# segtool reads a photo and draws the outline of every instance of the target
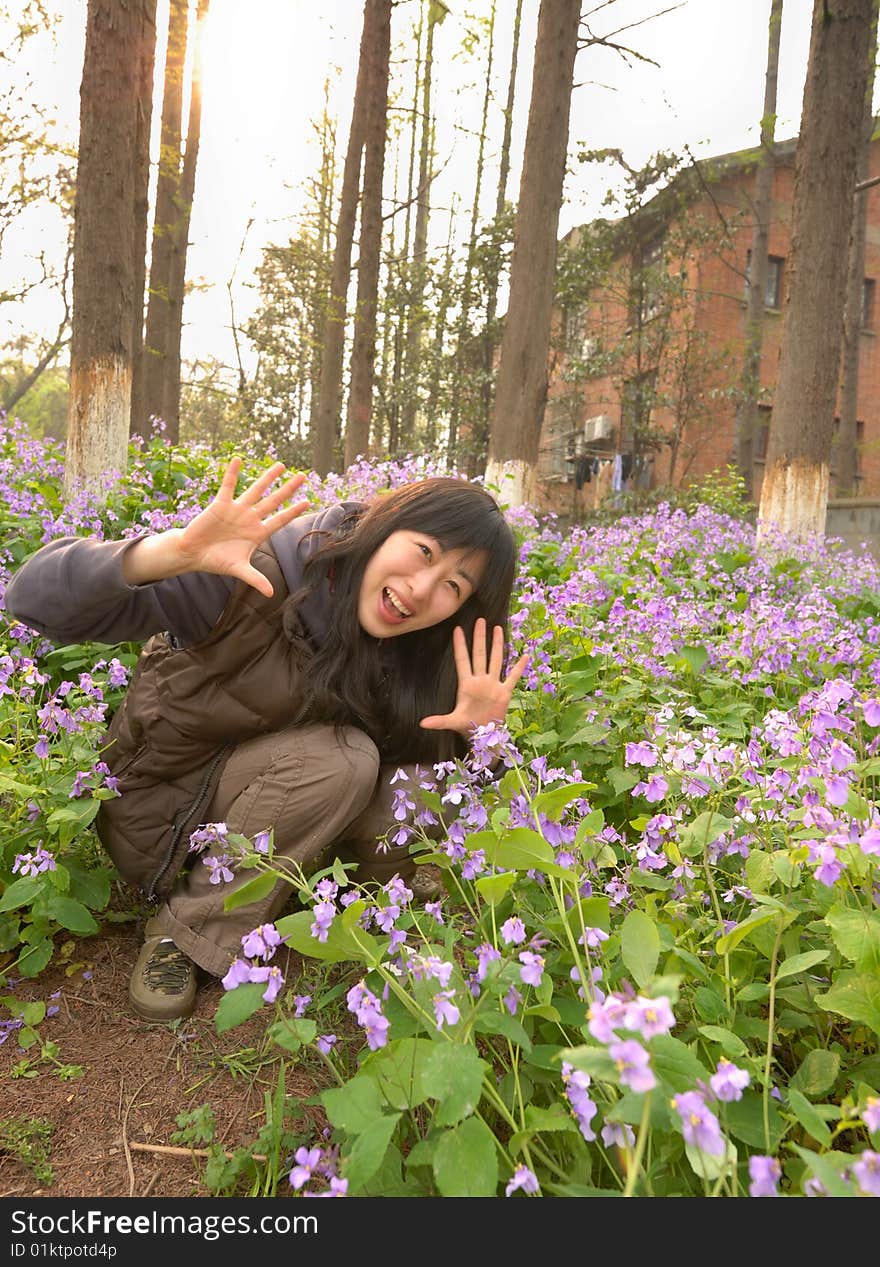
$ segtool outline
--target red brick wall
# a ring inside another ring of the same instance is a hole
[[[652,486],[671,483],[676,486],[692,482],[734,461],[734,402],[729,393],[738,386],[744,348],[745,298],[745,266],[753,232],[748,202],[754,188],[754,170],[742,168],[710,187],[709,195],[695,203],[687,214],[717,219],[719,212],[732,227],[731,247],[723,252],[701,250],[685,264],[693,304],[677,318],[679,326],[687,320],[704,336],[710,356],[720,357],[722,363],[709,377],[714,393],[703,424],[686,430],[671,470],[671,446],[661,446],[653,461]],[[860,496],[880,496],[880,357],[876,348],[880,329],[880,185],[866,191],[868,215],[864,277],[876,279],[874,328],[860,335],[859,418],[864,424],[864,437],[860,449]],[[766,309],[760,379],[770,405],[776,378],[790,255],[794,162],[792,154],[775,171],[768,252],[783,260],[780,309]],[[542,434],[542,446],[548,444],[554,400],[574,392],[581,398],[568,406],[572,418],[608,413],[619,429],[622,411],[620,382],[609,376],[590,380],[575,387],[564,382],[566,354],[557,352],[551,372],[548,411]],[[541,507],[569,516],[596,504],[596,483],[593,478],[579,490],[573,480],[542,482],[538,500]],[[620,333],[628,322],[627,306],[611,285],[593,294],[587,307],[587,334]],[[651,424],[672,435],[675,417],[659,408],[652,413]],[[880,176],[880,138],[872,144],[869,176]],[[759,496],[764,462],[755,460],[755,498]],[[618,430],[614,443],[625,445]]]

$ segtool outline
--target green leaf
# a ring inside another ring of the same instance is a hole
[[[840,1072],[841,1059],[838,1052],[818,1048],[809,1052],[790,1081],[789,1087],[798,1090],[811,1099],[817,1099],[829,1092],[836,1082]]]
[[[690,824],[683,830],[679,843],[679,848],[682,854],[689,856],[696,856],[702,853],[706,848],[731,827],[733,821],[718,813],[706,811],[702,813]]]
[[[875,912],[869,913],[835,904],[826,914],[825,923],[829,926],[835,946],[844,957],[854,963],[859,972],[875,972],[880,970],[880,916]]]
[[[586,1044],[573,1048],[560,1050],[561,1059],[558,1067],[561,1071],[561,1062],[565,1061],[577,1069],[589,1073],[591,1077],[608,1081],[614,1081],[616,1076],[615,1064],[606,1047]]]
[[[499,842],[493,839],[486,842],[486,855],[489,862],[498,868],[522,871],[537,869],[549,875],[570,876],[571,873],[556,865],[554,849],[544,837],[529,828],[519,827],[508,830]]]
[[[608,770],[606,776],[618,796],[632,789],[641,779],[641,772],[637,770],[614,767]]]
[[[261,901],[270,894],[278,882],[278,876],[267,872],[255,876],[224,897],[223,906],[224,911],[230,912],[241,906]]]
[[[644,988],[654,973],[659,959],[660,949],[660,941],[656,923],[641,911],[633,910],[625,919],[620,931],[622,959],[626,967],[640,987]]]
[[[489,1066],[479,1057],[475,1048],[470,1046],[434,1043],[423,1064],[423,1086],[428,1094],[440,1103],[434,1119],[436,1125],[449,1125],[473,1114],[481,1097],[483,1077],[489,1070]]]
[[[260,1009],[263,1003],[262,997],[266,987],[263,983],[248,982],[238,986],[232,990],[225,992],[218,1005],[215,1017],[215,1028],[218,1033],[223,1033],[246,1021]]]
[[[0,899],[0,912],[14,910],[31,903],[33,899],[44,887],[44,882],[41,877],[25,876],[18,879],[8,886]]]
[[[725,1055],[729,1057],[738,1057],[747,1054],[748,1048],[739,1036],[727,1029],[714,1025],[703,1025],[698,1027],[698,1032],[710,1041],[718,1043]]]
[[[476,880],[475,887],[480,895],[489,905],[494,906],[498,904],[516,881],[517,877],[516,872],[505,872],[482,877]]]
[[[734,1144],[729,1140],[725,1140],[725,1152],[720,1155],[709,1154],[690,1144],[686,1144],[685,1151],[688,1160],[695,1174],[702,1179],[711,1183],[716,1181],[724,1174],[735,1170],[738,1157],[738,1153]]]
[[[741,923],[737,925],[729,932],[718,938],[715,944],[716,953],[720,956],[728,953],[732,950],[746,937],[756,929],[777,918],[777,912],[773,910],[757,910]]]
[[[372,1177],[381,1166],[398,1121],[401,1116],[400,1112],[386,1115],[371,1122],[356,1138],[349,1153],[343,1158],[342,1168],[344,1176],[349,1180],[350,1187],[355,1195]]]
[[[812,1138],[827,1148],[831,1146],[832,1138],[829,1128],[813,1106],[799,1090],[789,1088],[788,1105],[798,1121]]]
[[[842,1177],[841,1171],[852,1164],[852,1154],[833,1151],[821,1155],[795,1144],[793,1147],[806,1163],[810,1173],[820,1181],[831,1196],[854,1196],[853,1189]]]
[[[276,928],[289,946],[306,956],[328,962],[360,961],[371,967],[379,960],[379,944],[376,938],[359,927],[344,928],[341,918],[337,917],[329,928],[326,942],[321,942],[310,933],[314,918],[312,911],[301,911],[276,920]],[[355,902],[344,912],[344,916],[360,903]]]
[[[773,864],[773,857],[765,851],[753,849],[746,860],[745,865],[746,880],[750,889],[754,892],[768,893],[773,886],[775,875]]]
[[[652,1066],[656,1075],[661,1078],[676,1094],[691,1089],[699,1081],[708,1083],[710,1074],[692,1050],[682,1041],[667,1034],[661,1034],[654,1037],[651,1042]]]
[[[525,1107],[524,1122],[524,1129],[511,1136],[509,1147],[514,1154],[520,1152],[522,1148],[535,1134],[556,1132],[579,1133],[579,1129],[570,1113],[557,1103],[551,1108],[543,1108],[529,1104]]]
[[[435,1149],[433,1160],[434,1175],[440,1194],[445,1197],[484,1197],[495,1196],[498,1182],[498,1167],[495,1137],[482,1120],[470,1116],[457,1126],[444,1132]]]
[[[531,1040],[522,1025],[514,1017],[499,1011],[479,1011],[475,1013],[473,1027],[477,1032],[493,1034],[501,1034],[507,1037],[527,1053],[531,1048]]]
[[[836,978],[830,990],[823,994],[816,994],[815,1001],[822,1009],[842,1015],[852,1020],[864,1023],[880,1036],[880,977],[873,975],[860,975],[853,972],[842,972]]]
[[[98,925],[86,907],[80,903],[68,897],[60,895],[53,895],[49,900],[47,907],[49,916],[63,927],[79,934],[88,935],[98,933]]]
[[[683,646],[678,653],[679,658],[684,661],[687,666],[694,675],[700,674],[708,658],[708,652],[704,646],[700,645],[695,647]]]
[[[765,1152],[764,1108],[762,1096],[757,1092],[746,1090],[739,1101],[728,1102],[724,1107],[724,1114],[727,1127],[731,1135],[755,1149]],[[774,1154],[789,1127],[780,1114],[775,1101],[771,1098],[768,1103],[769,1152]]]
[[[826,950],[816,950],[795,955],[787,958],[778,966],[775,978],[777,982],[781,979],[801,973],[818,963],[825,961],[829,958],[830,952]]]
[[[66,863],[70,879],[69,896],[79,901],[92,910],[103,910],[109,901],[110,893],[111,874],[105,867],[98,870],[86,870],[74,862]]]
[[[576,800],[584,797],[596,788],[595,783],[581,782],[565,784],[543,791],[534,797],[532,803],[532,810],[536,817],[540,812],[552,820]]]
[[[304,1046],[313,1042],[317,1032],[317,1023],[311,1019],[288,1016],[281,1020],[274,1023],[268,1030],[268,1036],[283,1049],[292,1053],[296,1053]]]
[[[374,1121],[382,1117],[384,1112],[384,1098],[375,1079],[363,1073],[359,1073],[342,1087],[329,1089],[322,1092],[320,1097],[332,1125],[342,1128],[350,1135],[357,1135],[368,1129]]]
[[[377,1083],[389,1106],[397,1110],[411,1109],[421,1104],[433,1093],[427,1088],[423,1074],[425,1067],[437,1045],[427,1038],[406,1037],[394,1041],[371,1055],[364,1063],[364,1069]]]
[[[23,950],[16,964],[16,971],[24,977],[32,978],[38,976],[50,961],[53,951],[53,941],[47,937],[37,941]]]

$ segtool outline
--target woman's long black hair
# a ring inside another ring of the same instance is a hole
[[[334,537],[311,556],[304,571],[305,588],[288,600],[294,607],[315,587],[331,579],[334,613],[325,641],[310,662],[306,676],[308,693],[297,719],[358,725],[374,739],[384,760],[405,762],[446,760],[464,751],[464,745],[453,732],[424,730],[418,725],[421,717],[453,711],[458,685],[452,650],[452,630],[460,624],[471,650],[474,624],[481,615],[487,621],[487,639],[491,642],[494,625],[502,626],[506,642],[510,599],[516,566],[515,538],[496,501],[481,486],[454,478],[432,478],[412,483],[380,496],[345,519]],[[378,548],[395,532],[408,529],[435,538],[443,550],[460,549],[487,555],[480,582],[463,605],[450,617],[436,625],[383,640],[364,632],[358,620],[358,603],[365,567]]]

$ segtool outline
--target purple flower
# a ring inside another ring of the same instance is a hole
[[[43,872],[57,869],[54,856],[39,845],[34,853],[20,854],[15,857],[12,868],[12,873],[18,873],[23,877],[30,876],[34,877]]]
[[[753,1155],[749,1159],[749,1173],[751,1181],[749,1188],[749,1196],[756,1197],[774,1196],[778,1195],[777,1186],[781,1173],[781,1166],[778,1160],[769,1156]]]
[[[512,985],[503,999],[504,1004],[511,1015],[515,1015],[522,999],[521,993],[516,987]]]
[[[321,901],[313,906],[314,921],[310,927],[310,934],[320,942],[326,942],[329,928],[337,912],[333,902]]]
[[[298,994],[293,997],[294,1010],[294,1018],[301,1018],[304,1014],[311,1001],[311,996]]]
[[[875,855],[880,854],[880,828],[873,826],[859,837],[859,845],[863,853],[867,855]]]
[[[635,1143],[635,1135],[631,1126],[624,1123],[606,1122],[601,1131],[601,1137],[604,1144],[608,1147],[615,1145],[626,1148],[632,1148]]]
[[[662,801],[668,792],[668,782],[662,775],[656,774],[652,774],[648,779],[646,783],[639,785],[646,800],[650,803],[656,803]]]
[[[578,939],[580,944],[590,948],[597,948],[603,942],[609,938],[609,934],[605,932],[600,927],[590,927],[585,929],[584,934]]]
[[[750,1076],[748,1072],[739,1068],[731,1062],[722,1058],[717,1065],[716,1073],[711,1076],[710,1083],[713,1092],[719,1100],[727,1102],[741,1100],[742,1092],[750,1083]]]
[[[676,1023],[667,996],[659,996],[655,999],[649,999],[638,996],[635,1001],[626,1007],[624,1027],[641,1035],[643,1039],[648,1040],[658,1034],[669,1032]]]
[[[254,837],[253,842],[253,847],[256,852],[263,854],[268,854],[272,836],[271,829],[258,832]]]
[[[865,1149],[851,1168],[861,1191],[867,1195],[880,1196],[880,1153]]]
[[[627,743],[625,749],[625,764],[630,765],[637,764],[649,767],[657,763],[658,756],[657,749],[651,744],[645,741],[637,743]]]
[[[511,917],[502,924],[500,931],[505,944],[518,944],[525,940],[526,932],[523,922],[519,917]]]
[[[316,1040],[316,1045],[319,1051],[327,1056],[332,1049],[336,1045],[338,1040],[336,1034],[328,1034],[326,1035],[318,1036]]]
[[[577,1122],[583,1138],[589,1142],[595,1140],[596,1135],[590,1124],[598,1110],[594,1101],[589,1097],[590,1077],[585,1071],[577,1070],[567,1062],[563,1062],[561,1069],[563,1082],[572,1113]]]
[[[721,1156],[726,1152],[717,1117],[708,1109],[700,1092],[692,1091],[683,1093],[673,1098],[672,1105],[680,1117],[683,1135],[686,1142],[709,1154]]]
[[[430,915],[438,924],[443,925],[445,922],[442,915],[441,903],[439,901],[435,902],[426,902],[423,908],[426,914]]]
[[[268,1003],[273,1003],[284,984],[285,980],[278,966],[261,966],[255,965],[250,968],[249,981],[261,984],[266,983],[266,988],[262,996],[263,1000]]]
[[[303,1193],[304,1197],[328,1198],[343,1197],[347,1196],[348,1183],[348,1179],[340,1178],[333,1176],[329,1180],[330,1185],[328,1189],[322,1192],[315,1192],[307,1191]]]
[[[294,1157],[296,1164],[290,1172],[289,1181],[294,1190],[299,1190],[310,1180],[315,1169],[319,1166],[322,1156],[322,1151],[319,1146],[309,1150],[302,1146],[296,1152]]]
[[[825,777],[826,798],[830,804],[840,807],[845,805],[849,796],[850,786],[846,779],[836,775]]]
[[[236,958],[232,963],[226,974],[221,981],[224,989],[228,991],[250,980],[250,974],[251,966],[247,961]]]
[[[40,735],[34,747],[34,755],[42,760],[49,756],[49,745],[46,735]]]
[[[253,958],[262,958],[267,961],[273,957],[277,946],[281,944],[282,939],[273,923],[259,926],[242,938],[242,950],[246,957]]]
[[[505,1191],[505,1196],[509,1197],[517,1190],[521,1190],[527,1194],[535,1194],[540,1192],[538,1181],[533,1172],[525,1164],[518,1164],[513,1176],[506,1186]]]
[[[443,990],[434,996],[432,1001],[434,1009],[437,1028],[442,1029],[443,1024],[456,1025],[460,1017],[460,1010],[450,1001],[454,998],[455,990]]]
[[[843,865],[833,845],[820,845],[810,844],[811,861],[818,863],[814,873],[815,879],[827,887],[832,887],[840,877],[844,869]]]
[[[863,712],[865,720],[868,725],[873,727],[880,726],[880,699],[874,698],[863,701]]]
[[[603,999],[595,999],[590,1005],[588,1011],[588,1028],[593,1037],[606,1044],[615,1040],[615,1028],[626,1028],[626,1015],[629,1003],[615,995],[610,995]]]
[[[216,856],[212,855],[202,857],[201,862],[210,869],[209,883],[213,885],[223,882],[230,882],[235,878],[229,864],[233,861],[231,855],[224,855]]]
[[[520,970],[520,977],[523,983],[536,987],[540,986],[543,976],[545,961],[542,956],[526,951],[519,953],[519,960],[524,965]]]
[[[635,1040],[626,1040],[609,1044],[608,1051],[617,1068],[621,1085],[629,1087],[637,1093],[643,1093],[656,1087],[656,1079],[650,1067],[649,1053]]]
[[[880,1130],[880,1097],[873,1096],[869,1096],[866,1100],[865,1106],[862,1113],[862,1119],[869,1131],[873,1133]]]
[[[488,967],[491,962],[501,960],[500,952],[488,943],[483,943],[476,948],[475,952],[478,962],[476,977],[478,982],[485,980],[488,971]]]

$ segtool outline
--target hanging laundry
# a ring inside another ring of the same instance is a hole
[[[622,487],[622,454],[616,453],[613,459],[612,469],[611,488],[613,492],[621,491]]]

